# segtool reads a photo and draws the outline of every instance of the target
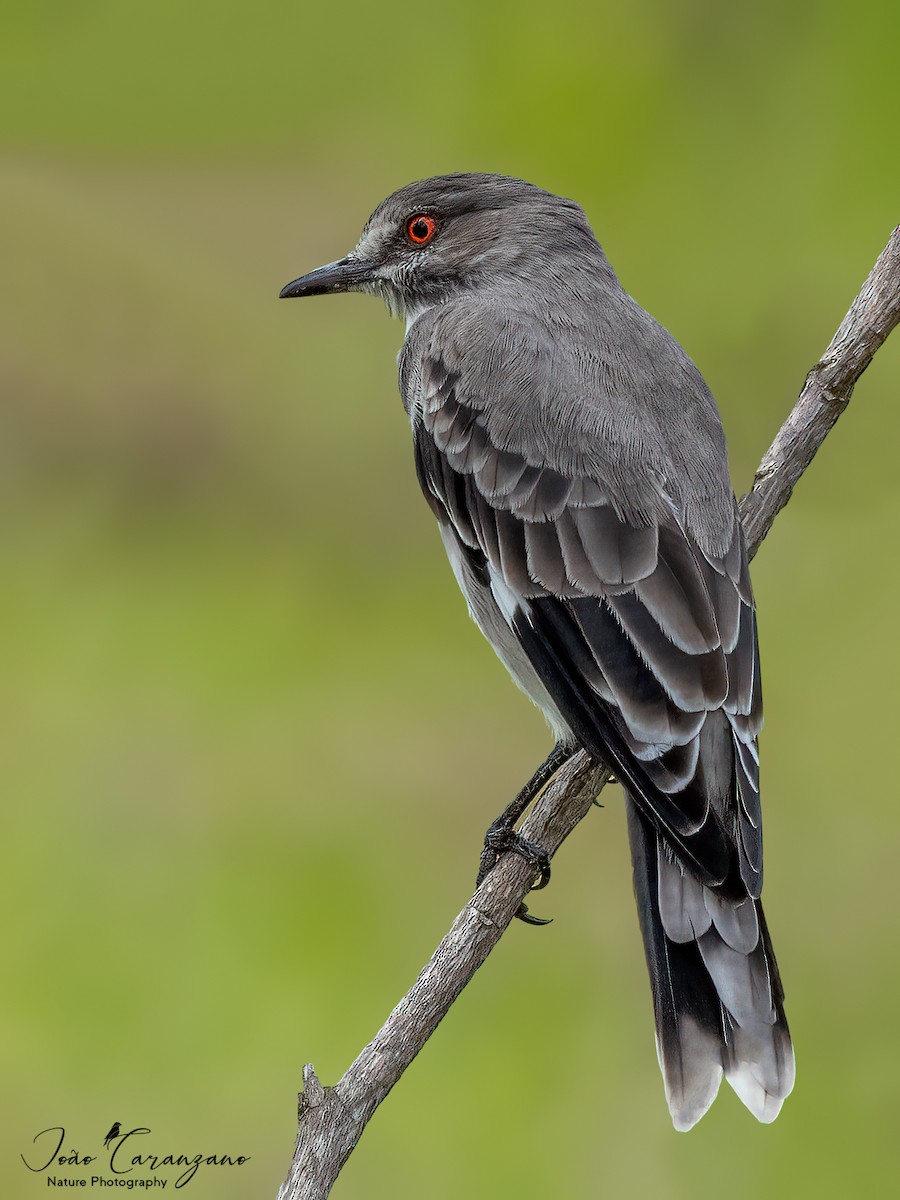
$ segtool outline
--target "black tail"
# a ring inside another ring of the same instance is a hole
[[[794,1084],[794,1057],[783,1009],[783,992],[760,901],[748,897],[740,902],[722,898],[686,872],[632,801],[626,801],[634,872],[634,884],[654,1001],[657,1048],[670,1110],[676,1129],[687,1130],[697,1122],[715,1098],[723,1072],[740,1099],[760,1121],[771,1122]]]

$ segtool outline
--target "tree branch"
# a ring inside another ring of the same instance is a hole
[[[334,1087],[322,1087],[311,1065],[304,1067],[304,1089],[299,1098],[297,1142],[291,1169],[279,1192],[279,1200],[324,1200],[370,1118],[420,1050],[503,934],[533,882],[535,869],[517,855],[507,854],[497,864],[459,915],[414,984],[363,1051]],[[751,558],[831,428],[848,403],[856,382],[900,318],[900,227],[896,228],[822,358],[809,373],[799,400],[763,459],[750,492],[741,502],[742,519]],[[564,765],[539,798],[521,828],[524,836],[544,846],[551,857],[587,812],[611,774],[581,752]]]
[[[900,320],[900,229],[899,225],[894,231],[824,354],[808,375],[799,399],[763,459],[756,473],[751,491],[741,502],[741,514],[750,557],[755,554],[777,515],[790,498],[795,485],[850,400],[855,384],[887,337]]]

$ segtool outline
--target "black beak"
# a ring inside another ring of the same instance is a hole
[[[279,293],[279,298],[293,298],[356,290],[362,284],[374,278],[372,264],[356,259],[352,254],[341,260],[325,265],[287,284]]]

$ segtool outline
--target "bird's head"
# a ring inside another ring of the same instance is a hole
[[[357,247],[344,258],[312,271],[283,287],[281,299],[349,291],[367,292],[383,297],[392,313],[409,319],[467,289],[501,281],[522,287],[540,280],[541,272],[566,275],[572,262],[584,261],[584,254],[609,269],[579,205],[511,177],[483,174],[453,174],[413,183],[397,191],[378,206],[366,224]]]

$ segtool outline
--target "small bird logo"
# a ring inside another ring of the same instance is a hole
[[[104,1140],[104,1147],[108,1148],[112,1141],[119,1136],[121,1127],[119,1122],[117,1120],[110,1129]]]

